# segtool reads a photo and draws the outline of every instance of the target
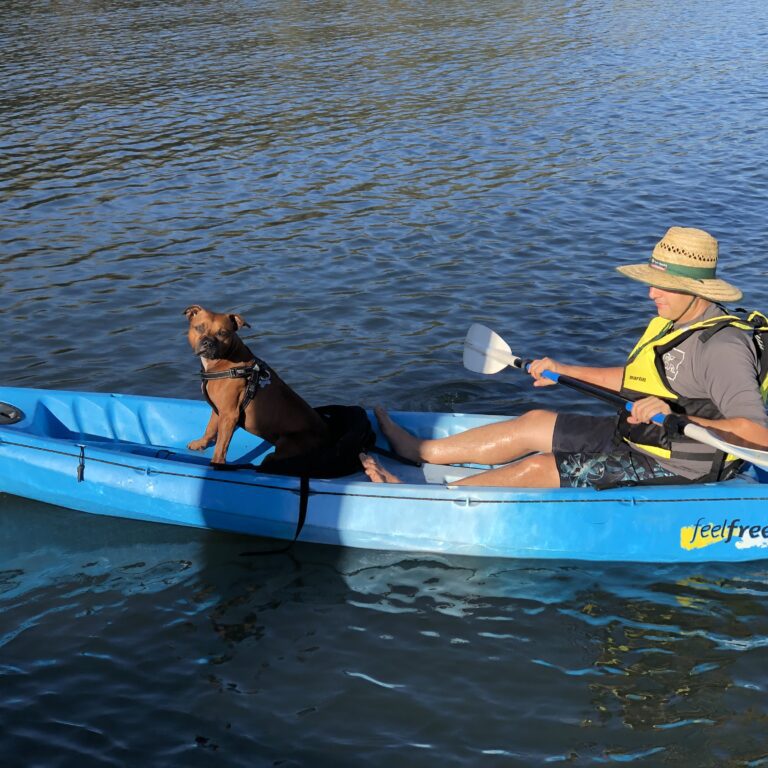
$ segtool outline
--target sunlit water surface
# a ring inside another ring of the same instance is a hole
[[[745,289],[744,305],[767,308],[765,201],[768,163],[765,87],[768,8],[762,1],[468,2],[60,2],[5,0],[0,6],[0,271],[3,384],[197,397],[196,364],[185,343],[183,309],[192,302],[244,314],[249,344],[311,402],[383,403],[397,408],[518,414],[528,407],[575,407],[567,391],[534,392],[518,373],[485,379],[461,369],[461,338],[473,320],[493,326],[523,355],[549,355],[587,363],[618,364],[652,310],[642,287],[617,275],[612,267],[644,259],[670,224],[706,227],[721,240],[722,275]],[[768,569],[765,565],[649,566],[480,560],[355,551],[300,545],[289,555],[243,559],[240,537],[102,519],[2,496],[0,503],[0,735],[4,765],[317,766],[607,764],[722,766],[767,766]],[[577,402],[587,412],[602,412],[600,404]]]

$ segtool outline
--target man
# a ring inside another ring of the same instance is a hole
[[[634,401],[631,413],[600,417],[532,410],[515,419],[470,430],[446,438],[431,440],[418,439],[394,423],[382,408],[375,411],[381,427],[395,451],[407,459],[437,464],[472,463],[503,465],[456,483],[474,485],[522,487],[608,487],[643,484],[705,482],[730,477],[739,467],[737,459],[650,422],[655,415],[676,413],[705,427],[715,429],[728,441],[768,446],[768,420],[761,395],[759,355],[750,324],[726,312],[718,303],[740,300],[741,290],[716,277],[718,247],[716,239],[700,229],[671,227],[655,247],[648,264],[619,267],[617,271],[650,286],[649,295],[658,312],[622,367],[600,368],[561,364],[549,358],[534,361],[528,369],[538,387],[554,383],[541,376],[545,369],[613,390]],[[376,482],[398,482],[398,478],[370,456],[360,456],[369,478]]]

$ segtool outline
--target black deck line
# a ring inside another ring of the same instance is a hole
[[[601,497],[582,500],[573,498],[561,499],[476,499],[474,504],[546,504],[623,503],[641,504],[703,502],[719,502],[768,501],[768,496],[702,497],[651,499],[619,498],[613,497],[605,498]],[[218,477],[215,473],[227,474],[226,470],[213,470],[214,474],[200,475],[150,468],[147,474],[217,482],[227,484],[282,491],[298,494],[299,488],[286,488],[282,486],[256,482],[248,482]],[[310,495],[315,495],[412,501],[424,501],[457,503],[457,498],[439,498],[432,496],[412,496],[371,493],[362,493],[314,489],[310,489]],[[69,453],[62,450],[25,444],[7,440],[0,436],[0,445],[10,445],[68,457],[80,461],[80,453]],[[138,466],[85,455],[85,462],[92,462],[134,470],[142,468]],[[259,474],[258,469],[254,466],[253,473]],[[480,488],[484,486],[464,486],[468,488],[474,487]],[[245,469],[233,471],[250,471]]]

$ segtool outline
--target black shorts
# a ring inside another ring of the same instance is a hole
[[[560,478],[560,487],[585,487],[608,488],[626,485],[650,484],[676,477],[673,473],[661,466],[653,457],[631,450],[628,445],[616,437],[617,416],[599,417],[574,414],[558,414],[553,433],[553,453]]]

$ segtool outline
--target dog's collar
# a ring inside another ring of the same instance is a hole
[[[246,379],[245,395],[239,409],[243,412],[254,398],[259,390],[269,386],[272,382],[271,368],[257,357],[252,364],[233,368],[217,372],[207,372],[201,368],[200,374],[202,391],[204,396],[214,411],[218,413],[216,407],[208,396],[206,384],[210,380],[231,379]]]
[[[232,368],[223,371],[213,372],[207,372],[201,365],[200,377],[202,381],[233,378],[234,379],[243,378],[247,379],[258,378],[259,382],[262,387],[270,383],[271,377],[270,370],[266,363],[258,358],[254,358],[253,362],[246,365]]]
[[[221,379],[249,378],[255,373],[257,374],[261,372],[260,366],[256,364],[250,366],[231,368],[223,371],[215,372],[207,372],[202,368],[199,374],[202,381],[207,381]]]

